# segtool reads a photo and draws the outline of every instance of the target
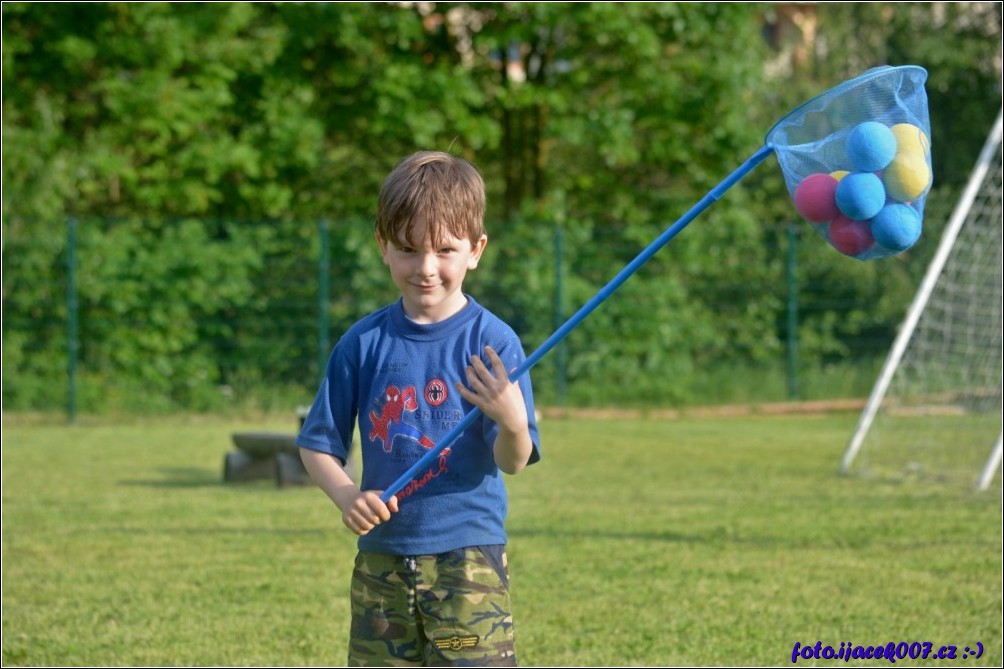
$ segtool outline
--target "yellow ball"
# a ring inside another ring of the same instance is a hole
[[[850,173],[845,170],[839,170],[830,173],[830,176],[834,178],[838,182]]]
[[[907,123],[902,123],[891,126],[891,130],[897,142],[897,154],[919,154],[926,157],[930,151],[930,141],[922,129],[914,125]]]
[[[931,182],[931,170],[923,154],[908,154],[898,154],[883,172],[883,182],[889,197],[902,202],[912,202],[925,193]]]

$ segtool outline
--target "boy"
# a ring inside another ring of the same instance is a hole
[[[513,384],[507,374],[526,359],[521,344],[512,329],[479,305],[461,289],[467,271],[475,269],[488,242],[484,227],[485,191],[482,177],[470,163],[443,152],[420,152],[403,159],[384,181],[379,193],[375,238],[401,298],[357,322],[335,345],[319,390],[297,440],[304,464],[315,481],[342,512],[343,523],[360,537],[352,579],[349,665],[455,665],[516,666],[505,551],[506,490],[499,471],[513,475],[539,459],[539,438],[529,377]],[[379,495],[476,406],[483,414],[423,472],[384,505]],[[357,487],[343,469],[358,415],[363,463],[361,485]]]

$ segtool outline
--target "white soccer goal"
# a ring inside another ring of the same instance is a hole
[[[854,472],[869,476],[973,483],[982,490],[990,486],[1000,465],[1002,453],[1002,137],[1002,119],[999,115],[975,166],[970,179],[944,231],[941,242],[907,314],[868,401],[841,464],[841,473]]]

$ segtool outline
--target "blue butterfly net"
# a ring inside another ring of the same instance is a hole
[[[774,125],[766,136],[767,145],[775,151],[796,211],[840,253],[862,260],[892,256],[908,249],[920,238],[925,200],[932,183],[930,128],[927,97],[924,87],[928,72],[919,66],[886,66],[871,69],[802,104]]]

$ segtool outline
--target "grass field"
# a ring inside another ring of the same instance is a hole
[[[837,476],[836,471],[858,413],[659,419],[544,419],[542,462],[510,480],[509,555],[520,662],[529,666],[722,665],[791,665],[793,646],[918,642],[957,647],[957,659],[940,661],[946,665],[1001,666],[1002,662],[1002,502],[1000,475],[986,494],[956,485]],[[8,415],[4,419],[2,458],[2,660],[4,666],[343,665],[348,625],[347,589],[355,542],[321,492],[313,487],[277,489],[272,483],[222,484],[222,463],[233,431],[293,429],[293,416],[256,421],[200,418],[60,426]],[[978,642],[985,648],[980,658],[963,655]],[[872,666],[888,663],[874,658],[846,664]],[[833,665],[831,661],[798,659],[798,664]],[[904,659],[898,667],[939,662]]]

